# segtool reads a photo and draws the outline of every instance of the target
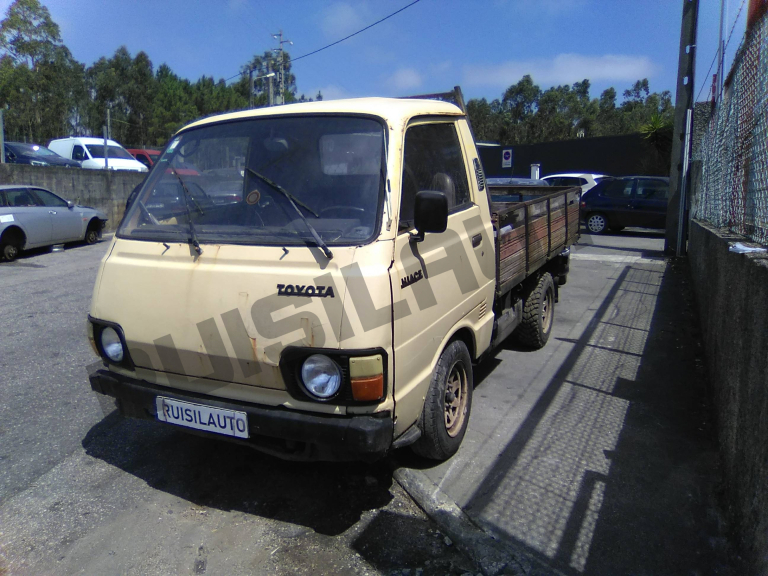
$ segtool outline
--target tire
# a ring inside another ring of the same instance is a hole
[[[442,461],[446,460],[456,453],[463,440],[468,425],[471,409],[473,386],[473,374],[471,357],[465,343],[460,340],[453,340],[443,351],[439,359],[430,384],[418,424],[423,435],[412,445],[412,450],[418,455],[428,459]]]
[[[607,219],[603,214],[597,213],[589,214],[586,220],[586,225],[587,229],[590,233],[597,234],[601,234],[605,232],[608,227],[608,223]]]
[[[18,256],[21,251],[21,247],[23,244],[23,236],[17,231],[9,229],[0,241],[0,252],[4,260],[10,262],[14,261]]]
[[[544,273],[530,291],[524,301],[521,323],[514,333],[515,339],[519,344],[536,349],[541,348],[548,342],[554,321],[555,301],[555,288],[553,279],[550,273]]]
[[[91,221],[89,224],[85,234],[84,240],[85,244],[90,245],[94,244],[98,241],[99,237],[98,221]]]

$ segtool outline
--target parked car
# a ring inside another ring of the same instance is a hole
[[[586,192],[598,184],[601,180],[610,177],[602,174],[582,173],[563,173],[561,174],[554,174],[543,177],[542,179],[548,182],[550,186],[580,186],[582,189],[582,193]]]
[[[22,250],[68,242],[83,241],[89,245],[98,241],[108,217],[104,213],[89,207],[76,205],[45,189],[31,185],[17,184],[0,186],[0,254],[7,261],[13,261]]]
[[[581,197],[581,212],[589,233],[599,234],[608,230],[619,231],[626,227],[665,228],[667,207],[669,196],[669,177],[632,176],[626,177],[604,179]]]
[[[24,164],[42,166],[80,167],[80,163],[63,157],[44,146],[32,143],[9,142],[5,142],[5,159],[6,163]]]
[[[148,169],[152,167],[156,161],[160,158],[161,152],[157,150],[147,149],[138,149],[130,148],[126,150],[137,160],[146,166]]]
[[[61,139],[52,140],[47,147],[64,157],[80,162],[83,169],[105,169],[104,147],[104,139],[92,137],[70,137]],[[126,170],[142,172],[147,172],[148,168],[136,159],[116,141],[107,140],[108,168],[114,170]]]

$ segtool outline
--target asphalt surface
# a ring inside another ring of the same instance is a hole
[[[0,263],[0,576],[35,574],[409,574],[437,575],[475,573],[475,567],[393,480],[389,461],[372,464],[289,463],[264,455],[251,449],[185,434],[160,423],[122,419],[90,391],[86,367],[97,360],[86,339],[86,319],[98,265],[110,243],[105,241],[93,246],[72,246],[61,252],[34,251],[12,263]]]
[[[615,236],[584,237],[574,251],[568,284],[561,289],[552,337],[546,348],[532,353],[509,342],[475,370],[477,380],[469,432],[457,457],[439,466],[424,466],[405,451],[377,464],[288,463],[240,446],[189,435],[159,423],[121,419],[89,390],[86,367],[96,360],[85,337],[85,324],[96,270],[109,242],[51,253],[37,252],[0,267],[0,576],[23,574],[477,574],[480,570],[441,529],[440,514],[453,506],[519,561],[498,564],[500,574],[737,575],[717,508],[718,464],[714,432],[685,265],[662,258],[663,237],[656,233],[629,230]],[[430,520],[393,478],[392,465],[400,463],[427,479],[416,491],[442,495]]]

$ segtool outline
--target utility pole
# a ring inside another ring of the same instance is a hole
[[[0,163],[5,163],[4,139],[4,128],[3,109],[0,109]]]
[[[268,103],[269,107],[275,106],[274,97],[274,87],[273,89],[274,74],[271,70],[271,66],[268,61],[268,67],[269,87],[269,98]]]
[[[286,43],[293,45],[292,41],[283,38],[283,33],[281,29],[278,34],[272,34],[273,38],[278,40],[280,46],[272,51],[278,53],[279,57],[278,94],[276,100],[276,104],[281,105],[285,103],[284,94],[285,94],[284,67],[283,44]]]
[[[694,74],[696,43],[696,36],[699,0],[682,0],[683,5],[679,54],[678,73],[672,143],[670,178],[670,196],[668,204],[666,227],[665,252],[681,256],[686,252],[685,243],[687,223],[686,211],[687,203],[686,193],[690,179],[687,168],[690,145],[691,128],[689,110],[693,110],[694,88]]]
[[[249,109],[253,108],[254,101],[253,94],[254,87],[253,80],[253,69],[252,65],[249,69],[249,79],[248,83],[249,89]]]
[[[719,102],[722,96],[724,77],[724,42],[723,38],[725,14],[725,0],[721,0],[720,12],[718,44],[717,59],[718,63],[717,70],[717,89],[715,97],[715,100]]]
[[[107,134],[107,138],[111,139],[111,119],[110,108],[107,108]]]
[[[107,170],[109,169],[108,158],[108,130],[106,124],[103,128],[103,151],[105,162],[104,169]]]

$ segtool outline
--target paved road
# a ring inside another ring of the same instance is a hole
[[[387,462],[376,464],[296,464],[283,462],[242,447],[187,435],[152,422],[125,420],[102,408],[88,387],[85,367],[96,359],[85,339],[85,320],[98,264],[109,243],[52,253],[36,253],[0,268],[0,574],[320,574],[360,574],[422,569],[424,574],[462,574],[474,568],[394,482]],[[727,543],[719,532],[714,492],[718,471],[713,429],[707,404],[684,270],[661,258],[662,236],[629,231],[616,236],[584,237],[575,250],[569,282],[561,291],[553,337],[543,351],[529,352],[508,344],[480,368],[469,432],[459,455],[443,465],[424,469],[428,477],[465,510],[475,523],[531,556],[568,574],[734,574],[725,561]],[[396,460],[416,465],[404,452]]]
[[[55,253],[35,252],[11,264],[0,263],[0,575],[37,574],[363,574],[422,568],[424,574],[463,574],[474,567],[394,482],[387,462],[375,464],[303,464],[283,462],[250,449],[188,435],[155,423],[122,419],[103,410],[87,383],[86,366],[96,359],[85,337],[86,318],[96,271],[109,243],[78,247]]]
[[[422,468],[428,482],[453,501],[477,524],[536,563],[573,575],[740,574],[728,560],[728,544],[721,531],[715,497],[719,474],[717,449],[685,261],[667,261],[662,254],[664,239],[661,233],[629,229],[619,235],[584,236],[573,249],[569,282],[561,289],[554,330],[547,347],[533,352],[508,343],[476,372],[476,385],[469,431],[457,456],[444,464],[423,468],[423,463],[404,461],[411,468]]]

